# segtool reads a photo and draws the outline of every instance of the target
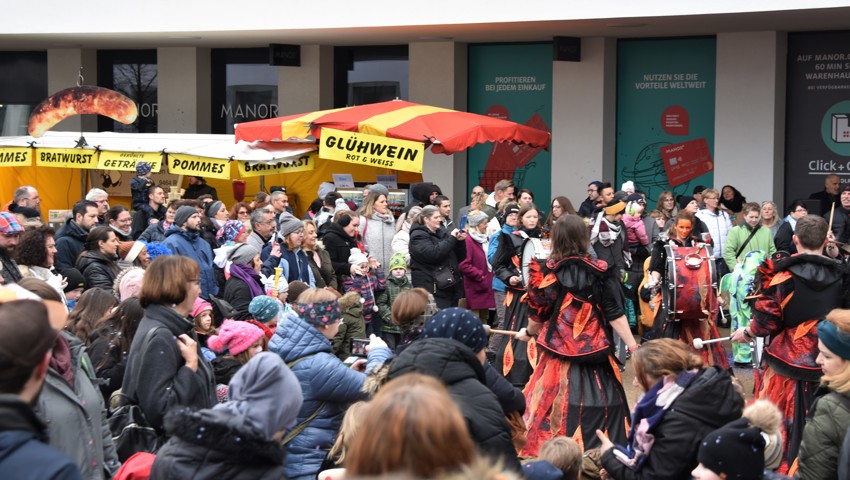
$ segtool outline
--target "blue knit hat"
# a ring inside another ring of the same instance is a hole
[[[481,321],[477,316],[467,309],[457,307],[453,307],[436,312],[424,326],[421,338],[447,338],[456,340],[466,345],[475,353],[479,352],[486,347],[488,338]]]
[[[265,323],[277,316],[279,312],[279,307],[275,299],[266,295],[261,295],[252,299],[249,305],[249,312],[253,317],[256,320],[262,323]]]
[[[173,253],[170,249],[161,243],[157,242],[150,242],[146,244],[146,248],[150,261],[152,261],[157,257],[161,255],[172,255]]]

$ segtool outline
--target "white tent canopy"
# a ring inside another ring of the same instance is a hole
[[[161,134],[143,133],[85,132],[81,133],[89,147],[110,151],[170,153],[257,163],[276,164],[318,150],[316,143],[248,142],[241,141],[235,144],[234,135],[192,134]],[[75,147],[81,134],[74,132],[48,132],[42,137],[22,136],[0,137],[0,147],[71,148]]]

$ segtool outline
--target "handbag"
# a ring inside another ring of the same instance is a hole
[[[110,405],[117,399],[118,406],[114,409],[110,409],[107,422],[112,435],[113,442],[120,461],[124,462],[136,453],[141,452],[155,453],[162,445],[164,441],[155,428],[149,423],[140,407],[131,401],[130,397],[118,390],[110,398]],[[150,343],[157,329],[153,328],[146,333],[142,346],[147,347]]]
[[[457,282],[452,268],[448,265],[444,265],[437,268],[434,273],[434,280],[436,289],[445,290],[454,287]]]

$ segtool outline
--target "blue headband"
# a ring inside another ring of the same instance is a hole
[[[818,322],[817,329],[818,337],[829,350],[835,354],[846,360],[850,360],[850,334],[840,331],[834,323],[825,320]]]

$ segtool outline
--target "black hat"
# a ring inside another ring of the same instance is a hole
[[[706,187],[702,185],[697,185],[693,190],[692,195],[701,194],[705,189],[706,191]]]
[[[766,442],[761,430],[750,425],[748,418],[740,418],[711,433],[705,437],[700,446],[698,454],[698,460],[702,465],[718,475],[728,479],[757,480],[762,478],[765,465],[765,458],[764,453]]]
[[[695,199],[693,196],[681,195],[683,196],[678,197],[678,205],[680,210],[684,210],[690,202],[695,201]]]
[[[635,193],[630,195],[626,198],[626,202],[635,202],[639,203],[646,204],[646,201],[642,194]]]
[[[63,289],[65,293],[81,288],[85,288],[85,280],[83,276],[79,270],[75,268],[69,268],[61,271],[62,276],[67,280],[67,284]]]

